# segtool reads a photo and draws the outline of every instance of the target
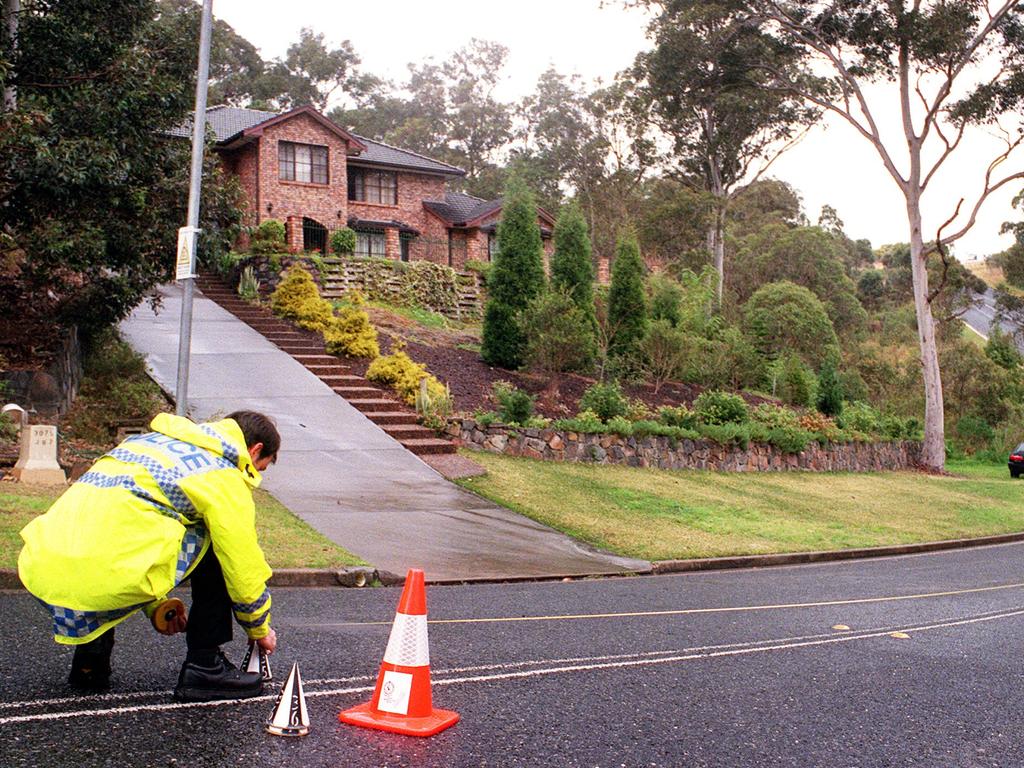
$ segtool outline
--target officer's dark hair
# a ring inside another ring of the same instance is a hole
[[[226,418],[233,419],[239,425],[248,448],[258,443],[263,443],[260,457],[270,457],[274,460],[279,449],[281,440],[274,421],[269,417],[259,412],[242,410],[231,413]]]

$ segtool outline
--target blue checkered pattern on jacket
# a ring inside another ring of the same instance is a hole
[[[53,631],[55,635],[73,638],[82,638],[94,632],[106,623],[119,619],[140,608],[144,603],[135,606],[104,611],[81,611],[53,605],[40,601],[50,611],[53,621]]]
[[[269,590],[265,589],[261,596],[256,601],[249,603],[233,603],[233,610],[238,613],[249,614],[254,613],[264,607],[270,598]]]
[[[182,515],[175,509],[168,507],[162,502],[151,496],[146,490],[139,486],[133,477],[128,475],[109,475],[92,471],[83,475],[76,481],[104,489],[109,488],[122,487],[140,499],[150,504],[160,513],[178,520],[182,522]]]
[[[175,509],[189,517],[196,517],[196,510],[193,504],[186,494],[180,488],[178,483],[187,473],[178,467],[168,469],[158,461],[148,456],[119,447],[106,454],[122,462],[138,464],[145,468],[168,500]]]
[[[207,533],[202,525],[188,526],[182,541],[177,563],[175,579],[176,583],[180,583],[202,549]]]
[[[206,424],[202,424],[198,426],[204,433],[216,439],[221,443],[223,456],[230,462],[233,467],[237,467],[239,459],[239,454],[236,448],[228,442],[215,430]]]

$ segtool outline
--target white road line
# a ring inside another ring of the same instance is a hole
[[[645,654],[627,655],[617,661],[565,664],[546,668],[450,678],[434,678],[433,685],[440,686],[527,678],[575,672],[636,667],[752,654],[828,645],[889,636],[893,627],[865,632],[853,632],[807,640],[781,641],[765,640],[765,644],[721,650],[704,650],[651,658],[639,658]],[[239,701],[219,701],[196,703],[170,703],[9,716],[0,718],[0,726],[20,723],[148,712],[169,711],[190,708],[227,706],[275,700],[276,694],[256,697]],[[901,627],[902,631],[908,633],[922,632],[1011,618],[1024,615],[1024,608],[1012,611],[930,624]],[[360,686],[306,692],[307,698],[343,695],[370,692],[376,686]],[[545,660],[538,663],[559,664],[559,660]]]

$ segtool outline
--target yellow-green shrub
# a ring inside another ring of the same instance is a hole
[[[330,326],[334,317],[333,305],[328,301],[319,297],[313,298],[311,297],[303,301],[299,308],[297,322],[302,328],[323,333]]]
[[[375,358],[379,356],[380,351],[376,331],[370,323],[367,313],[358,307],[358,301],[355,306],[346,306],[341,308],[324,331],[327,352],[331,354],[343,354],[353,356]]]
[[[415,405],[419,391],[421,379],[426,379],[428,399],[435,400],[446,398],[448,394],[446,387],[433,376],[429,374],[423,365],[413,361],[403,350],[400,349],[390,355],[376,358],[370,365],[366,373],[366,379],[391,386],[402,399],[410,405]]]
[[[274,313],[285,318],[301,318],[301,309],[304,303],[311,299],[320,299],[317,286],[309,272],[299,265],[294,265],[286,271],[282,280],[271,296],[271,308]]]

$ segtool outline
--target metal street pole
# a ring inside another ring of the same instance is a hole
[[[195,105],[193,124],[190,187],[188,204],[187,225],[179,231],[178,250],[177,279],[182,283],[183,291],[180,326],[176,394],[176,414],[186,416],[188,404],[188,381],[196,255],[196,239],[198,228],[206,122],[205,117],[207,97],[212,17],[212,0],[204,0],[203,5],[200,36]]]

